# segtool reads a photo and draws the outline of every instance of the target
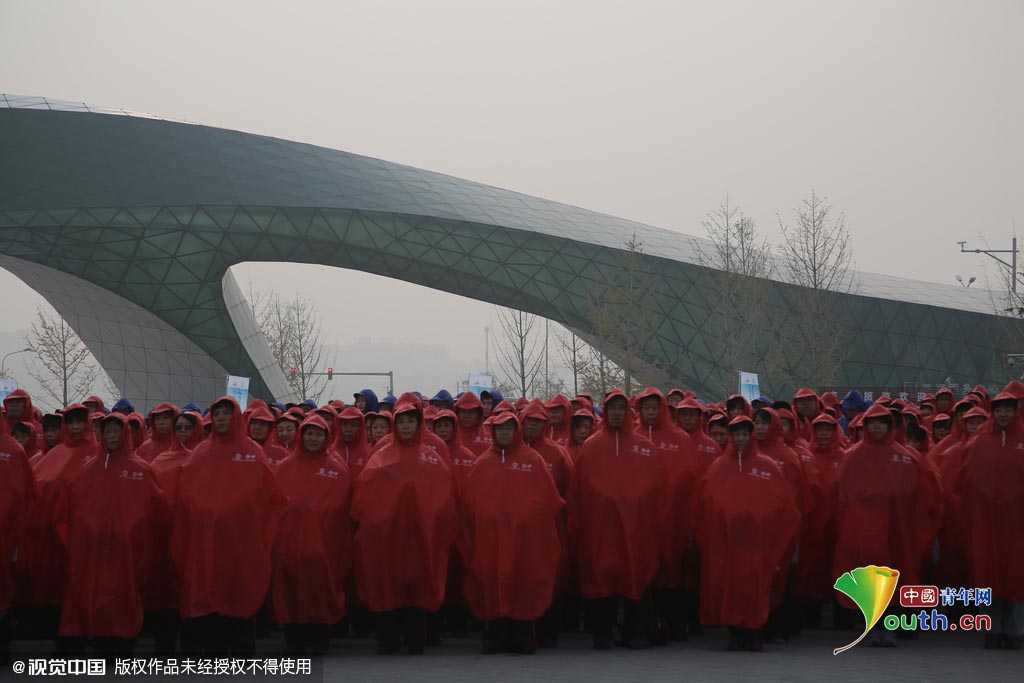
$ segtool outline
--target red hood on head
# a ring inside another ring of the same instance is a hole
[[[179,416],[184,415],[192,418],[193,428],[189,435],[188,439],[182,444],[187,450],[192,450],[202,442],[205,438],[205,434],[202,427],[202,416],[199,412],[190,410],[182,412]],[[175,438],[178,443],[181,443],[176,434]]]
[[[137,449],[148,440],[145,417],[141,413],[133,412],[126,416],[130,425],[134,424],[138,428],[133,436],[133,447]]]
[[[330,445],[330,430],[328,424],[323,418],[315,412],[311,412],[300,425],[297,437],[297,453],[310,457],[322,455],[327,452]],[[318,451],[314,453],[307,450],[303,444],[302,435],[303,430],[310,426],[321,428],[326,434],[326,436],[323,447]]]
[[[453,410],[447,409],[441,409],[432,420],[435,422],[441,419],[448,419],[452,421],[454,425],[452,436],[446,443],[451,451],[453,452],[462,446],[462,443],[459,420]]]
[[[33,407],[31,397],[24,389],[18,388],[11,392],[8,396],[4,398],[3,403],[5,418],[10,421],[13,421],[9,413],[8,406],[9,402],[18,399],[25,399],[25,409],[24,413],[19,419],[19,421],[23,420],[30,421],[34,419]]]
[[[518,415],[523,421],[527,418],[533,418],[540,419],[547,423],[549,419],[547,411],[543,403],[538,399],[533,399],[526,404]]]
[[[628,397],[620,388],[614,388],[605,394],[602,407],[606,414],[608,404],[614,399],[619,398],[623,399],[627,401],[627,413],[620,429],[616,430],[611,427],[607,418],[603,420],[601,428],[609,432],[619,431],[621,433],[629,432],[633,431],[633,419],[628,410]]]
[[[515,408],[512,403],[506,399],[501,401],[498,405],[493,407],[491,413],[492,416],[497,413],[509,411],[515,412]]]
[[[263,399],[256,398],[249,401],[245,410],[244,414],[248,416],[257,410],[261,408],[266,408],[269,412],[270,408],[269,406]]]
[[[92,423],[97,414],[101,420],[105,415],[101,413],[94,413],[90,415],[86,406],[80,403],[75,403],[64,408],[62,412],[62,423],[60,433],[60,441],[68,445],[72,446],[82,442],[96,442]],[[87,423],[85,427],[82,431],[80,437],[76,442],[72,440],[67,430],[67,415],[72,412],[85,413]]]
[[[593,401],[589,394],[578,394],[575,400],[582,404],[583,407],[593,413]]]
[[[495,416],[489,417],[489,427],[492,440],[491,448],[496,452],[501,453],[503,450],[510,451],[517,449],[523,444],[522,430],[519,418],[512,412],[507,411]],[[496,426],[510,422],[515,422],[516,428],[516,432],[510,445],[504,449],[498,446],[494,440],[494,430]]]
[[[659,400],[658,412],[653,426],[656,430],[663,428],[671,423],[668,404],[666,398],[660,390],[652,386],[648,386],[642,393],[638,395],[638,411],[639,405],[645,398],[654,397]],[[643,419],[641,414],[640,421]]]
[[[471,410],[479,409],[483,412],[483,405],[478,396],[473,391],[467,391],[458,398],[454,404],[454,409]]]
[[[162,402],[149,412],[148,417],[149,423],[152,425],[154,415],[171,412],[172,424],[181,411],[175,404],[168,402]],[[173,436],[173,425],[171,430],[165,438],[169,438]],[[156,436],[155,429],[154,427],[154,436]]]
[[[758,415],[764,414],[768,416],[770,420],[768,430],[763,439],[758,439],[759,446],[762,450],[773,447],[783,440],[780,420],[779,415],[774,408],[764,407],[755,411],[755,420]]]
[[[834,429],[829,441],[825,448],[829,450],[833,450],[839,448],[840,436],[840,431],[838,421],[828,414],[821,414],[812,421],[812,429],[821,424],[833,425]],[[819,443],[815,434],[812,447],[819,448]]]
[[[215,441],[230,441],[247,438],[245,420],[237,400],[230,396],[223,396],[212,404],[209,412],[207,416],[210,420],[212,425],[212,417],[214,408],[223,404],[230,404],[233,409],[232,419],[227,434],[221,435],[214,426],[209,438]]]
[[[888,420],[890,427],[885,436],[879,443],[890,443],[895,440],[894,420],[892,414],[886,406],[876,402],[866,411],[860,415],[862,425],[865,425],[868,420],[876,418],[884,418]],[[869,441],[875,442],[865,429],[864,438]]]
[[[276,421],[268,406],[264,405],[248,413],[246,424],[246,435],[249,432],[248,427],[253,421],[257,421],[269,423],[271,428],[268,432],[268,436],[262,441],[257,441],[261,446],[268,442],[277,442],[273,439],[274,433],[274,428]]]
[[[352,405],[342,410],[338,417],[339,419],[339,431],[337,441],[339,448],[344,448],[346,445],[340,431],[340,422],[343,420],[358,420],[359,424],[359,428],[353,440],[353,444],[363,444],[367,443],[367,439],[365,417],[361,410]]]
[[[823,405],[830,408],[837,409],[841,406],[841,401],[834,392],[829,391],[821,395],[820,400]]]
[[[105,416],[101,424],[101,439],[102,437],[102,429],[110,422],[116,422],[120,424],[122,428],[121,434],[116,448],[109,452],[104,441],[102,445],[105,456],[105,467],[109,467],[111,461],[119,462],[128,459],[133,454],[135,449],[133,445],[131,432],[129,423],[130,419],[119,413],[112,413],[109,415]]]
[[[755,427],[752,419],[745,415],[739,415],[731,420],[728,424],[729,434],[728,442],[724,451],[724,456],[737,459],[740,453],[736,450],[732,434],[732,430],[742,425],[747,425],[751,432],[750,439],[744,452],[743,456],[748,458],[759,454],[759,446],[755,434]]]
[[[105,415],[105,405],[103,400],[99,397],[95,395],[91,395],[82,402],[83,406],[85,403],[94,402],[98,404],[96,412],[103,412]]]
[[[544,407],[549,410],[556,407],[561,407],[565,409],[565,415],[567,416],[571,415],[572,411],[571,401],[568,397],[562,394],[558,394],[544,403]]]
[[[934,394],[936,399],[946,394],[950,399],[955,401],[955,395],[953,391],[948,387],[942,387]]]
[[[752,408],[746,398],[741,394],[737,393],[730,395],[725,403],[726,411],[727,413],[729,404],[734,401],[738,401],[742,402],[743,408],[743,415],[752,418],[753,414]]]
[[[422,401],[414,394],[410,392],[406,392],[399,397],[395,405],[393,412],[394,418],[391,425],[393,437],[396,443],[400,444],[405,443],[400,438],[397,431],[398,416],[404,413],[413,412],[417,413],[419,417],[419,424],[416,433],[408,443],[413,444],[418,444],[422,443],[424,427],[424,411]]]
[[[793,400],[794,402],[799,399],[810,398],[819,399],[818,395],[813,390],[809,388],[804,387],[799,389],[794,395]]]

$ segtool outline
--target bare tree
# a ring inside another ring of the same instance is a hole
[[[665,294],[664,280],[644,256],[642,244],[634,234],[625,244],[623,250],[613,256],[616,262],[603,265],[600,271],[600,280],[586,290],[585,303],[588,320],[591,324],[593,333],[592,345],[596,347],[599,368],[607,368],[607,357],[613,357],[616,364],[621,368],[626,391],[631,394],[633,381],[643,384],[654,384],[664,381],[667,362],[660,358],[658,346],[658,330],[661,318],[657,309],[659,298]]]
[[[37,306],[36,322],[32,323],[30,333],[25,339],[33,354],[27,365],[28,374],[41,386],[42,393],[61,408],[91,392],[99,374],[91,353],[67,322],[61,317],[54,318]]]
[[[790,340],[793,357],[781,368],[793,385],[811,381],[822,386],[834,384],[848,355],[842,331],[824,321],[833,320],[838,298],[833,294],[854,292],[858,285],[854,268],[852,243],[843,211],[836,214],[827,197],[818,195],[812,187],[810,197],[804,199],[794,211],[795,223],[790,225],[778,218],[783,237],[779,250],[784,280],[801,287],[792,307],[792,329],[796,329],[796,337]]]
[[[496,348],[499,366],[510,384],[524,397],[529,397],[536,392],[536,383],[539,375],[543,372],[544,352],[540,331],[539,318],[526,312],[496,306],[498,321],[498,331]]]
[[[764,344],[764,328],[769,325],[766,305],[770,291],[770,280],[775,273],[770,244],[758,234],[756,222],[731,201],[728,194],[715,210],[708,212],[702,222],[710,247],[697,244],[698,261],[710,270],[705,281],[709,286],[710,319],[716,328],[716,350],[720,365],[727,369],[728,376],[721,378],[724,384],[734,381],[739,371],[754,371],[763,366],[770,347]]]
[[[625,385],[625,372],[606,355],[594,347],[588,346],[586,364],[582,369],[580,375],[580,386],[581,390],[591,394],[599,405],[605,394],[613,388]]]
[[[311,399],[318,402],[325,390],[327,381],[325,372],[322,318],[311,301],[296,295],[294,299],[284,306],[284,328],[291,335],[282,351],[286,365],[282,366],[291,385],[302,400]],[[297,369],[294,375],[290,372],[291,368]]]
[[[571,374],[573,391],[574,396],[580,393],[581,376],[586,372],[590,364],[589,352],[590,348],[583,340],[570,330],[566,330],[561,334],[557,334],[558,352],[565,366]]]

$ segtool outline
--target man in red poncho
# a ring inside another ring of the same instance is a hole
[[[863,415],[863,438],[848,450],[836,474],[836,497],[835,518],[836,540],[832,576],[837,577],[858,567],[874,564],[899,569],[902,584],[919,584],[930,558],[942,511],[942,501],[938,482],[933,472],[916,453],[896,442],[893,433],[893,417],[884,405],[875,403]],[[895,645],[890,631],[876,627],[875,644]],[[840,596],[840,604],[851,609],[856,606],[845,596]]]
[[[661,391],[654,387],[648,387],[638,396],[639,418],[638,430],[654,443],[656,454],[663,460],[669,480],[670,496],[669,511],[662,537],[663,542],[661,564],[652,584],[655,613],[667,627],[669,635],[675,640],[686,641],[686,606],[683,582],[683,565],[687,550],[691,546],[698,484],[703,472],[693,441],[686,431],[672,423],[669,414],[669,406]],[[665,643],[665,633],[657,633],[657,643]]]
[[[798,390],[795,394],[793,400],[793,410],[797,419],[797,430],[801,438],[809,443],[812,437],[811,423],[821,413],[819,397],[813,390],[805,387]]]
[[[157,539],[158,555],[154,569],[143,590],[144,622],[143,631],[153,636],[157,656],[167,657],[174,656],[180,627],[179,606],[179,582],[170,551],[170,529],[169,524],[163,536]],[[187,411],[178,414],[173,423],[173,446],[158,455],[150,462],[150,468],[166,499],[172,504],[176,497],[177,484],[181,469],[191,456],[192,451],[203,439],[203,432],[199,423],[202,415],[194,411]]]
[[[460,433],[463,445],[478,455],[486,451],[490,445],[490,435],[483,425],[484,409],[479,397],[472,391],[467,391],[454,403],[454,411],[458,418]]]
[[[1017,396],[1004,391],[991,400],[992,418],[969,443],[954,485],[956,511],[961,517],[963,550],[967,561],[968,586],[991,587],[992,607],[986,610],[993,617],[993,626],[985,641],[986,648],[1020,649],[1020,625],[1014,617],[1024,599],[1024,443],[1024,429],[1017,415]]]
[[[18,618],[26,632],[34,638],[52,638],[56,633],[64,597],[67,556],[65,548],[52,522],[56,505],[65,487],[83,465],[96,455],[98,447],[88,420],[88,411],[82,404],[73,404],[63,410],[62,443],[33,459],[31,465],[37,481],[39,494],[30,513],[23,543],[19,546],[16,572],[19,588],[16,601],[24,615]]]
[[[705,409],[695,398],[689,397],[683,399],[676,408],[676,414],[677,424],[689,435],[695,446],[702,474],[722,451],[719,445],[705,432]]]
[[[558,394],[545,403],[544,406],[548,413],[549,423],[549,438],[563,447],[567,446],[571,439],[570,424],[570,417],[573,411],[570,399],[562,394]]]
[[[124,415],[115,413],[105,418],[102,424],[103,447],[98,457],[85,464],[63,490],[54,515],[55,523],[68,552],[67,584],[58,636],[58,652],[63,655],[82,654],[90,637],[98,653],[105,656],[130,656],[143,623],[142,589],[152,570],[157,556],[157,539],[163,537],[169,521],[168,504],[148,464],[134,454],[130,429]]]
[[[270,584],[272,547],[277,527],[277,518],[287,502],[259,445],[246,436],[243,415],[236,401],[230,397],[222,397],[211,406],[212,433],[195,450],[180,472],[171,541],[171,549],[180,581],[180,612],[182,619],[182,644],[187,654],[208,654],[252,657],[255,645],[254,617],[264,600]]]
[[[729,439],[725,452],[711,464],[701,481],[701,504],[697,527],[697,544],[701,552],[701,619],[704,624],[729,626],[729,650],[763,650],[761,630],[767,622],[772,605],[773,587],[785,582],[778,575],[787,571],[800,521],[800,515],[794,492],[773,459],[760,453],[757,441],[753,438],[754,424],[749,417],[742,415],[732,419],[728,425]]]
[[[398,652],[403,632],[407,650],[412,654],[423,654],[427,612],[438,611],[444,598],[449,553],[457,530],[454,481],[447,461],[423,443],[423,405],[414,394],[404,394],[395,405],[392,439],[375,452],[355,483],[352,516],[357,526],[354,542],[356,580],[361,601],[377,616],[377,636],[381,655]]]
[[[667,521],[671,493],[668,470],[649,439],[634,430],[626,396],[620,389],[614,389],[605,396],[603,426],[585,442],[570,483],[568,506],[575,544],[574,549],[581,595],[590,601],[590,623],[595,649],[609,649],[612,644],[612,630],[620,602],[625,601],[626,621],[622,640],[627,646],[641,648],[649,645],[654,626],[649,587],[660,565],[663,527]]]
[[[160,404],[149,413],[149,425],[152,432],[152,437],[142,444],[136,451],[136,455],[147,462],[151,462],[160,454],[174,447],[174,441],[173,424],[180,411],[173,403],[165,402]]]
[[[41,432],[41,427],[35,419],[31,396],[24,390],[19,388],[14,390],[3,399],[4,432],[9,435],[13,433],[14,425],[20,422],[25,422],[33,427],[33,440],[37,440],[38,436]]]
[[[371,448],[368,442],[365,427],[365,418],[361,410],[353,406],[348,406],[339,415],[337,451],[349,470],[350,479],[354,482],[362,471],[371,456]]]
[[[466,593],[473,614],[486,624],[482,653],[515,652],[531,655],[534,651],[533,621],[541,617],[552,603],[562,550],[558,518],[564,504],[544,459],[533,449],[523,443],[518,419],[511,413],[503,413],[491,419],[492,444],[489,450],[478,458],[461,489],[459,506],[462,532],[460,542],[467,564]]]
[[[352,531],[350,517],[351,489],[348,468],[334,450],[329,448],[329,427],[320,415],[313,413],[306,418],[299,429],[299,446],[294,455],[278,464],[275,474],[289,502],[280,521],[274,552],[272,599],[277,620],[283,624],[287,653],[293,655],[302,654],[308,647],[314,655],[326,654],[330,626],[345,614],[345,584],[352,560]]]
[[[11,613],[15,592],[14,564],[10,560],[14,557],[27,525],[31,508],[37,494],[36,480],[23,448],[9,435],[0,431],[0,556],[3,560],[0,564],[0,666],[10,662],[10,641],[12,624]]]

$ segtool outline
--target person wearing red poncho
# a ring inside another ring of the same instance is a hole
[[[130,656],[143,622],[142,589],[152,570],[157,556],[157,539],[163,537],[170,518],[168,505],[148,463],[135,455],[128,421],[123,415],[114,413],[104,418],[101,431],[104,443],[100,454],[82,467],[62,492],[54,514],[56,527],[67,548],[68,558],[67,581],[58,639],[58,652],[63,655],[81,655],[90,639],[100,655]]]
[[[443,602],[449,553],[457,531],[454,481],[447,461],[425,445],[422,403],[412,394],[404,394],[395,405],[392,439],[374,453],[355,483],[352,516],[357,526],[354,539],[355,572],[359,595],[362,601],[377,618],[377,636],[380,654],[391,654],[398,651],[402,634],[409,654],[423,654],[427,612],[437,611]]]
[[[38,495],[30,513],[23,543],[19,546],[16,573],[18,584],[17,603],[22,614],[18,619],[31,638],[51,638],[55,636],[64,599],[67,557],[66,550],[52,522],[56,505],[65,487],[83,465],[96,455],[98,447],[88,420],[88,410],[82,404],[72,404],[63,411],[62,442],[44,454],[39,454],[30,461],[38,486]]]
[[[280,520],[273,556],[274,562],[272,601],[277,619],[283,626],[287,654],[302,654],[308,649],[316,656],[327,652],[329,630],[345,613],[345,582],[352,563],[351,484],[348,468],[334,450],[328,447],[330,434],[328,425],[320,415],[312,413],[303,421],[299,431],[299,445],[293,456],[281,462],[275,470],[276,477],[289,502]]]
[[[571,440],[570,418],[573,413],[572,405],[570,399],[562,394],[558,394],[545,403],[544,406],[548,413],[549,429],[549,439],[566,448]]]
[[[686,431],[672,423],[667,402],[661,391],[654,387],[647,387],[638,397],[639,420],[637,429],[654,443],[657,455],[663,460],[669,479],[670,494],[669,513],[662,534],[662,556],[659,569],[652,582],[652,597],[657,618],[667,627],[668,633],[656,633],[657,643],[664,643],[669,636],[676,641],[686,641],[686,603],[683,582],[684,559],[692,542],[694,518],[697,502],[697,488],[703,470],[692,440]]]
[[[1017,415],[1017,396],[1004,391],[991,400],[992,418],[969,443],[954,485],[957,512],[961,518],[963,550],[967,561],[968,586],[992,588],[992,606],[984,611],[992,614],[993,626],[985,641],[986,648],[1020,649],[1020,624],[1015,619],[1015,611],[1024,600],[1024,463],[1024,429]]]
[[[454,411],[458,418],[461,438],[463,445],[478,455],[489,450],[491,436],[483,425],[484,409],[479,397],[472,391],[467,391],[454,403]]]
[[[163,537],[158,540],[158,556],[153,571],[143,590],[144,622],[143,631],[153,637],[156,655],[165,657],[174,656],[180,627],[178,578],[170,551],[170,527],[168,526]],[[176,497],[178,479],[182,467],[189,459],[193,450],[203,439],[203,432],[199,424],[202,415],[194,411],[178,413],[172,426],[174,437],[172,447],[155,457],[149,465],[166,499],[172,504]]]
[[[277,518],[287,501],[259,445],[245,435],[244,418],[237,402],[232,397],[223,397],[211,405],[211,435],[197,447],[179,474],[171,542],[171,550],[180,581],[180,614],[182,618],[182,645],[187,654],[208,654],[252,657],[255,647],[253,618],[264,601],[270,584],[272,547],[277,527]]]
[[[591,410],[584,408],[575,412],[570,421],[571,438],[567,448],[574,465],[578,460],[581,453],[583,445],[592,432],[595,424],[596,418]]]
[[[689,435],[694,444],[702,474],[722,451],[721,447],[705,432],[705,409],[695,398],[689,397],[683,399],[676,408],[676,417],[678,425]]]
[[[289,451],[276,443],[271,437],[271,433],[275,426],[275,420],[268,407],[258,406],[248,416],[247,430],[249,438],[256,442],[262,449],[268,463],[272,469],[289,457]]]
[[[0,558],[4,558],[0,565],[0,666],[10,663],[10,639],[12,626],[11,611],[16,590],[15,583],[13,558],[27,528],[29,515],[37,493],[37,485],[31,466],[23,448],[9,435],[0,431]]]
[[[725,452],[712,463],[702,479],[696,540],[701,553],[700,603],[701,621],[707,625],[723,625],[729,627],[729,650],[763,650],[761,630],[767,622],[772,605],[773,586],[779,583],[778,575],[787,569],[800,523],[800,513],[793,490],[772,458],[760,453],[757,441],[753,437],[754,423],[748,416],[740,415],[731,420],[728,426],[729,438]]]
[[[936,476],[918,454],[895,441],[893,430],[893,417],[884,405],[875,403],[863,415],[863,439],[849,448],[836,474],[835,530],[836,538],[832,576],[837,577],[856,568],[873,564],[898,569],[903,585],[919,584],[930,559],[942,512],[942,497]],[[890,631],[876,626],[874,640],[876,644],[895,645]],[[855,604],[843,595],[839,598],[842,606],[852,610]]]
[[[590,601],[590,623],[595,649],[609,649],[612,644],[612,630],[620,602],[625,604],[626,620],[621,639],[627,646],[639,648],[649,645],[654,625],[649,588],[660,564],[662,530],[667,520],[670,498],[668,470],[649,439],[634,430],[626,395],[620,389],[613,389],[605,396],[603,426],[584,443],[580,457],[573,470],[567,503],[573,532],[575,557],[581,595]]]
[[[136,455],[147,462],[151,462],[159,455],[175,446],[173,428],[174,420],[181,412],[173,403],[165,402],[160,404],[149,413],[148,418],[152,436],[136,449]]]
[[[354,482],[362,471],[371,456],[371,447],[368,442],[365,427],[364,413],[354,406],[348,406],[339,414],[338,433],[336,448],[341,458],[346,464],[349,470],[350,479]]]
[[[466,593],[472,613],[485,624],[483,654],[513,652],[527,654],[534,653],[533,621],[541,617],[552,603],[562,548],[557,519],[564,504],[544,459],[523,442],[519,421],[513,413],[503,413],[490,419],[492,442],[491,448],[477,459],[460,491],[459,508],[461,523],[460,546],[467,562]]]

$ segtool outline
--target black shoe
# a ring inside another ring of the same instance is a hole
[[[727,649],[729,651],[740,651],[744,649],[743,644],[740,639],[738,635],[730,633]]]
[[[378,646],[376,653],[379,655],[392,655],[397,653],[400,651],[400,647],[397,645],[392,645],[390,644],[386,645],[382,644]]]
[[[746,650],[753,652],[762,652],[764,649],[764,637],[759,631],[748,635],[746,645]]]
[[[552,649],[558,646],[558,636],[545,636],[539,639],[538,645],[540,649]]]
[[[611,637],[598,637],[596,635],[593,639],[594,643],[594,650],[611,650],[613,646],[612,639]]]
[[[624,643],[625,647],[632,650],[644,650],[649,649],[652,645],[651,641],[645,636],[637,636]]]
[[[532,637],[530,638],[522,638],[517,640],[514,644],[512,650],[514,653],[526,655],[533,655],[535,652],[535,646]]]
[[[407,645],[407,651],[409,655],[424,655],[424,645],[414,644],[412,645]]]
[[[427,637],[425,641],[425,645],[429,647],[439,647],[441,644],[441,639],[440,635],[432,635]]]
[[[500,642],[493,640],[484,640],[482,647],[482,654],[487,655],[498,654],[504,652]]]

